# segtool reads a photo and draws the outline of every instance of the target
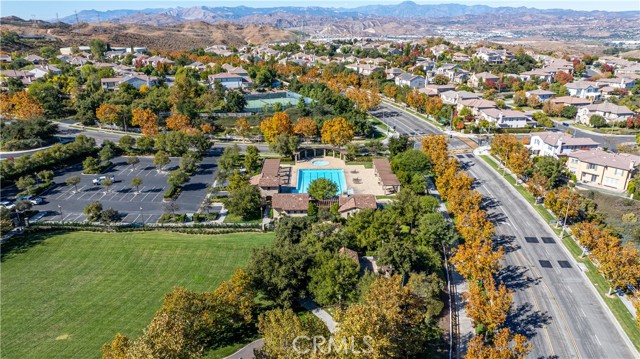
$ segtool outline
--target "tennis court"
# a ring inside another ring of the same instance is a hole
[[[250,112],[262,112],[265,106],[273,107],[276,103],[280,103],[284,109],[292,107],[296,105],[301,97],[305,98],[305,103],[309,104],[313,100],[292,92],[288,91],[284,92],[261,94],[256,94],[246,95],[245,98],[248,101],[244,109]]]

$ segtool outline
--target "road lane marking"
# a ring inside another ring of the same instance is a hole
[[[594,334],[594,336],[597,342],[601,347],[602,345],[597,335]]]
[[[581,311],[584,318],[585,317],[586,318],[587,317],[583,309],[584,308],[580,308]]]

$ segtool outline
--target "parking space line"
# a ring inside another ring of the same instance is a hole
[[[128,168],[132,166],[131,165],[127,165],[126,167],[116,174],[119,176],[120,175],[128,169],[130,169]]]
[[[78,222],[78,219],[84,216],[83,214],[79,214],[74,220],[74,222]]]
[[[66,221],[67,219],[68,218],[73,215],[75,215],[71,213],[69,214],[68,214],[64,217],[62,221]]]
[[[78,200],[79,200],[86,195],[90,194],[92,195],[96,193],[98,191],[85,191],[77,198],[75,199]],[[90,197],[87,199],[90,199],[91,195]]]
[[[139,193],[137,193],[133,192],[133,195],[130,201],[130,202],[137,198],[137,196],[143,193],[145,186],[143,186],[142,188],[141,186]]]
[[[152,201],[155,202],[156,198],[160,195],[163,194],[164,189],[165,187],[163,186],[157,194],[153,197]]]
[[[56,197],[55,198],[55,199],[59,199],[71,192],[74,188],[72,187],[66,190],[67,191],[63,191]]]
[[[140,214],[139,214],[129,223],[137,223],[137,221],[140,216]]]
[[[145,200],[147,196],[149,196],[156,187],[155,186],[153,187],[148,191],[147,192],[143,198],[140,200],[143,201]]]

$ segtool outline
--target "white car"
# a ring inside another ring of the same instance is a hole
[[[115,179],[114,176],[101,176],[97,178],[92,180],[93,184],[95,184],[99,185],[104,181],[107,179],[110,179],[112,182],[116,180]]]
[[[14,204],[9,201],[1,201],[0,204],[0,206],[5,208],[9,210],[13,210],[15,208],[15,204]]]

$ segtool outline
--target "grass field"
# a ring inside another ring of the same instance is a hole
[[[273,238],[272,234],[233,234],[201,236],[161,232],[122,233],[114,234],[80,232],[71,232],[49,235],[33,235],[27,244],[12,240],[2,245],[1,298],[2,358],[99,358],[101,345],[110,340],[117,331],[132,337],[139,336],[156,310],[160,308],[163,296],[176,285],[199,291],[213,290],[222,280],[229,278],[235,268],[246,265],[252,249],[268,245]]]

